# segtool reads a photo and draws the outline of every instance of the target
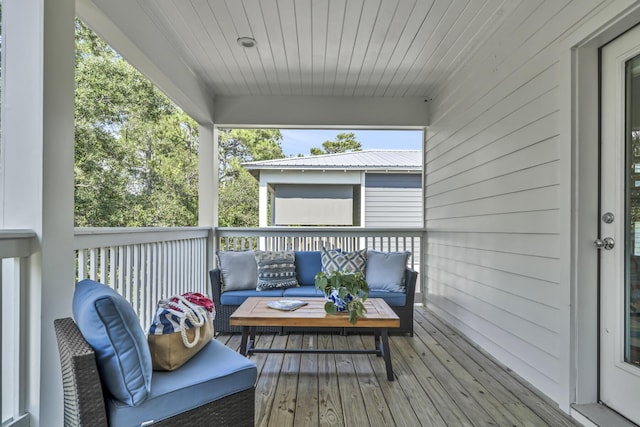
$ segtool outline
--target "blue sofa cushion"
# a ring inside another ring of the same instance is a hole
[[[222,285],[222,292],[241,290],[256,289],[258,274],[258,269],[254,251],[217,251],[218,265],[221,273]]]
[[[303,286],[296,288],[290,288],[284,290],[284,297],[291,298],[314,297],[324,297],[324,293],[320,290],[316,289],[314,284],[314,286]]]
[[[205,404],[251,388],[255,385],[257,374],[255,363],[217,341],[213,340],[184,365],[175,371],[155,372],[151,385],[151,391],[144,403],[136,407],[129,406],[113,399],[108,399],[107,407],[110,426],[138,426],[151,420],[160,421]]]
[[[368,297],[371,298],[383,298],[388,305],[393,306],[406,306],[406,292],[396,292],[380,290],[370,290]]]
[[[250,290],[228,291],[223,293],[220,298],[221,305],[239,305],[243,303],[248,297],[282,297],[285,289],[279,288],[278,289],[258,291],[254,290]]]
[[[301,286],[310,285],[315,285],[315,275],[321,271],[322,271],[322,266],[321,251],[296,251],[294,252],[296,268],[296,274],[298,282]]]
[[[152,379],[152,361],[145,334],[135,313],[129,302],[108,286],[89,280],[83,280],[76,285],[73,300],[73,314],[78,327],[84,337],[96,353],[96,359],[102,382],[113,396],[127,405],[139,405],[146,399],[150,391]]]
[[[404,281],[406,265],[411,252],[381,252],[369,250],[367,256],[365,278],[369,286],[370,290],[385,290],[395,292],[403,292],[405,287]]]

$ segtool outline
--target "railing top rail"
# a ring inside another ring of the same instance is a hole
[[[424,228],[410,228],[406,227],[398,228],[374,227],[267,227],[249,228],[227,227],[221,227],[213,229],[218,237],[245,237],[290,236],[316,236],[320,237],[341,235],[342,236],[365,237],[409,237],[423,234],[427,230]]]
[[[75,228],[74,233],[75,237],[73,247],[74,250],[111,246],[151,243],[180,240],[196,239],[200,238],[207,237],[211,231],[211,227],[170,227],[156,228],[152,227],[128,228],[105,228]]]
[[[27,239],[33,238],[37,236],[36,232],[30,229],[0,229],[0,240]]]
[[[5,229],[0,231],[0,259],[8,258],[25,257],[30,255],[32,250],[31,241],[37,237],[37,233],[35,231],[26,229]]]

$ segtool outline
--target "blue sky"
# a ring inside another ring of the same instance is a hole
[[[309,155],[311,147],[320,147],[323,142],[329,140],[335,140],[336,135],[340,133],[353,132],[364,149],[407,149],[418,150],[422,149],[422,131],[394,130],[339,130],[335,129],[327,130],[299,129],[280,129],[283,137],[282,144],[283,150],[286,156],[295,156],[299,154]]]

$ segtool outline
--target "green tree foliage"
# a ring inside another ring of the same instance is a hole
[[[198,180],[197,166],[198,144],[198,125],[179,109],[149,81],[125,61],[94,33],[80,22],[76,20],[75,177],[75,226],[109,227],[144,226],[197,226],[198,204],[197,200]]]
[[[284,157],[281,145],[282,135],[278,129],[226,129],[220,131],[219,142],[219,225],[225,227],[258,227],[258,215],[259,209],[258,182],[252,175],[241,166],[243,162],[275,159]]]
[[[333,154],[337,153],[354,152],[363,150],[361,144],[356,139],[354,133],[338,133],[334,141],[324,141],[321,148],[313,147],[310,150],[311,155]]]

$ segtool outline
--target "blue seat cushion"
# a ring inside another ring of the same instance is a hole
[[[222,305],[239,305],[243,303],[248,297],[282,297],[284,289],[278,288],[279,289],[257,291],[255,290],[247,290],[229,291],[222,293],[220,299]]]
[[[123,297],[109,287],[91,280],[83,280],[76,285],[72,306],[74,318],[78,327],[85,339],[94,350],[96,355],[96,361],[102,382],[113,396],[127,405],[138,405],[146,399],[150,389],[152,378],[152,361],[146,337],[138,318],[129,302]]]
[[[206,404],[254,387],[258,375],[255,363],[214,339],[184,365],[175,371],[154,372],[150,392],[146,400],[139,406],[130,406],[114,399],[107,399],[107,407],[110,426],[138,426],[151,420],[157,422]]]
[[[322,260],[320,251],[294,251],[296,270],[296,275],[298,282],[301,286],[308,285],[315,285],[315,275],[322,270]]]
[[[316,289],[315,286],[302,286],[295,288],[289,288],[284,290],[284,297],[290,298],[311,297],[323,297],[324,293],[320,290]]]
[[[393,306],[404,306],[406,303],[406,292],[397,292],[378,290],[370,290],[368,297],[371,298],[381,298],[385,300],[388,305]]]

